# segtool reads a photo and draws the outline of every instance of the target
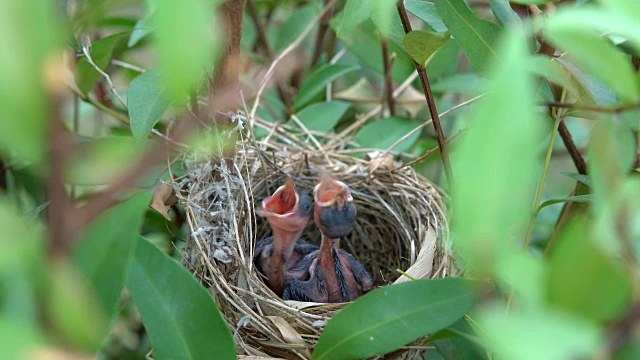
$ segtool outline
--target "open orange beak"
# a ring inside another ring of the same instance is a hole
[[[296,212],[299,199],[293,180],[289,178],[286,183],[278,188],[273,195],[262,201],[261,214],[264,216],[274,215],[285,216],[289,215]]]

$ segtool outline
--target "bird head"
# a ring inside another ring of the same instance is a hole
[[[351,233],[356,214],[356,207],[348,187],[345,183],[338,181],[327,175],[323,175],[314,189],[314,198],[315,202],[314,213],[314,219],[317,226],[324,234],[330,238],[340,238],[348,235]]]

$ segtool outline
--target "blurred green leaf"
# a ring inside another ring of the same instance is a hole
[[[357,359],[390,352],[419,337],[435,332],[452,324],[463,316],[473,305],[475,295],[473,289],[468,281],[456,278],[445,278],[447,279],[419,280],[378,288],[366,294],[339,312],[327,323],[315,348],[314,359]]]
[[[82,185],[101,185],[113,183],[115,177],[123,171],[131,167],[139,157],[143,154],[145,149],[151,145],[151,139],[141,143],[130,137],[116,136],[109,137],[89,138],[78,143],[78,150],[71,155],[71,160],[65,174],[65,180],[71,184]]]
[[[634,360],[640,358],[640,339],[636,338],[630,341],[617,351],[613,357],[613,360]]]
[[[21,160],[36,161],[40,165],[48,145],[47,138],[49,134],[50,114],[50,100],[46,91],[54,87],[56,92],[64,88],[59,74],[65,70],[61,54],[62,44],[61,27],[56,16],[58,7],[56,2],[44,2],[37,0],[26,0],[15,2],[1,2],[0,7],[0,44],[2,44],[0,59],[0,132],[0,151],[6,155],[18,156]]]
[[[494,44],[500,32],[500,26],[490,21],[478,17],[463,0],[434,0],[435,6],[442,19],[474,67],[483,74],[491,62],[497,62],[499,59],[495,49]]]
[[[614,105],[618,103],[615,93],[592,75],[586,73],[567,58],[557,58],[553,60],[561,65],[576,81],[580,85],[579,89],[580,93],[579,98],[585,98],[593,102],[598,105]],[[581,92],[583,88],[585,92]]]
[[[374,2],[369,1],[351,0],[347,0],[343,11],[342,20],[339,27],[337,31],[339,37],[344,33],[344,31],[352,28],[360,24],[371,17],[374,9]]]
[[[224,359],[236,359],[235,345],[228,326],[212,297],[193,276],[174,260],[170,258],[145,240],[140,238],[130,270],[127,283],[142,317],[143,322],[153,345],[154,357],[160,359],[205,359],[209,358]]]
[[[507,27],[512,26],[518,26],[522,24],[522,21],[517,13],[511,8],[509,0],[489,0],[490,7],[493,13],[500,22],[502,24]]]
[[[594,355],[603,343],[603,337],[600,329],[591,323],[559,313],[541,310],[539,311],[513,314],[507,314],[503,308],[499,308],[487,311],[478,319],[488,339],[488,346],[497,358],[515,360],[561,360],[575,358],[589,358],[589,355]]]
[[[509,0],[512,2],[518,4],[528,5],[531,4],[535,4],[539,5],[548,3],[553,1],[555,0]]]
[[[300,88],[294,102],[294,109],[301,109],[312,101],[319,94],[324,90],[329,83],[344,75],[345,74],[358,69],[358,66],[353,65],[335,64],[325,64],[315,69],[304,82]]]
[[[448,31],[446,26],[440,17],[433,3],[421,0],[405,0],[405,6],[406,10],[425,22],[434,30],[438,32],[444,32]]]
[[[110,62],[114,48],[120,39],[121,40],[131,33],[129,32],[120,32],[101,39],[92,44],[89,50],[92,59],[95,65],[104,71],[106,69]],[[75,80],[79,90],[84,94],[89,93],[102,75],[87,61],[86,57],[82,56],[80,59],[75,70]]]
[[[332,130],[349,108],[351,104],[343,101],[332,101],[330,102],[320,102],[309,105],[300,111],[297,115],[300,121],[311,131],[320,131],[327,132]]]
[[[448,42],[450,38],[450,32],[441,33],[437,33],[420,30],[415,30],[406,34],[402,42],[405,49],[415,61],[424,66],[427,59],[440,48]]]
[[[139,141],[145,139],[167,109],[171,103],[166,95],[160,74],[157,70],[151,70],[145,72],[134,78],[129,87],[127,99],[131,130],[133,137]]]
[[[37,329],[22,322],[7,319],[0,316],[0,346],[3,358],[11,360],[16,359],[34,359],[34,353],[37,348],[46,344],[44,338]]]
[[[528,70],[533,74],[554,82],[561,86],[574,96],[580,98],[581,94],[575,80],[572,79],[570,73],[558,62],[546,56],[538,55],[534,55],[529,58],[528,64]]]
[[[295,40],[313,20],[318,13],[318,11],[314,6],[308,5],[303,5],[295,9],[295,15],[288,18],[278,29],[277,36],[274,43],[274,47],[277,52],[285,48],[295,41]],[[312,39],[313,33],[312,31],[307,35],[307,39]]]
[[[145,17],[138,20],[135,25],[132,31],[128,40],[127,47],[131,48],[138,44],[140,41],[152,33],[153,29],[151,22],[149,17]]]
[[[99,300],[92,291],[88,281],[82,277],[79,271],[68,262],[57,261],[51,269],[51,279],[48,285],[47,302],[48,318],[58,337],[63,339],[66,343],[89,352],[95,352],[109,333],[109,320],[101,305]]]
[[[585,29],[584,24],[578,23],[561,23],[554,21],[548,25],[546,35],[548,39],[569,55],[576,63],[612,89],[622,101],[633,102],[638,100],[640,93],[638,89],[637,78],[630,62],[627,57],[614,46],[595,32],[589,29]]]
[[[197,83],[205,79],[207,65],[211,65],[226,46],[219,45],[216,37],[221,31],[215,29],[223,27],[215,19],[216,4],[222,0],[186,0],[178,2],[166,1],[156,1],[155,12],[151,17],[158,61],[162,77],[166,84],[169,98],[174,100],[187,95]]]
[[[137,242],[145,213],[151,198],[149,193],[141,193],[110,209],[98,218],[85,232],[80,239],[73,255],[74,262],[94,288],[96,294],[102,304],[106,314],[110,316],[115,312],[120,295]]]
[[[549,272],[545,260],[538,258],[534,258],[522,252],[516,252],[505,256],[500,257],[496,265],[496,272],[502,283],[504,289],[512,289],[517,294],[523,309],[533,309],[540,308],[546,305],[547,283]]]
[[[385,150],[409,132],[419,126],[420,122],[409,118],[399,117],[390,117],[370,122],[363,126],[355,135],[353,140],[365,148],[373,148]],[[396,146],[392,151],[405,152],[411,148],[420,135],[420,132],[416,132]]]
[[[397,46],[402,49],[402,40],[405,34],[399,15],[396,9],[396,0],[376,0],[374,3],[374,7],[371,19],[376,26],[381,35],[390,40]]]
[[[488,94],[480,100],[471,115],[470,128],[461,135],[452,158],[453,171],[457,179],[473,179],[473,181],[457,181],[453,190],[454,224],[453,231],[458,251],[476,271],[490,272],[501,257],[513,255],[516,250],[512,238],[520,238],[531,216],[531,200],[533,196],[541,162],[538,152],[530,150],[537,148],[540,141],[543,124],[534,108],[533,82],[526,69],[528,53],[527,45],[522,32],[514,31],[504,38],[502,49],[503,62],[494,64]]]
[[[607,323],[622,316],[631,303],[631,282],[625,273],[611,257],[593,241],[591,233],[585,221],[577,221],[566,228],[551,254],[549,266],[550,270],[548,288],[548,301],[553,306],[600,322]]]

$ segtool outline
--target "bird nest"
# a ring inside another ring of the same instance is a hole
[[[412,169],[394,161],[391,155],[380,152],[373,154],[344,139],[338,139],[335,134],[313,133],[284,125],[257,122],[268,134],[261,140],[256,142],[251,125],[242,130],[239,125],[231,139],[238,138],[235,157],[220,161],[222,157],[195,152],[187,156],[184,161],[185,175],[173,181],[179,201],[185,206],[191,234],[184,251],[183,263],[210,291],[232,331],[239,355],[303,359],[309,359],[326,321],[347,304],[325,304],[284,301],[268,288],[257,271],[253,260],[256,241],[270,235],[270,229],[265,219],[256,216],[255,208],[291,176],[299,190],[311,192],[320,174],[327,172],[348,185],[357,207],[357,218],[351,236],[342,242],[342,247],[365,265],[378,286],[407,281],[413,278],[439,278],[456,275],[447,236],[448,230],[441,193],[435,186]],[[320,234],[312,220],[302,236],[312,243],[319,244]],[[413,358],[420,352],[414,347],[407,347],[396,354],[398,358]],[[217,139],[228,139],[225,134]]]

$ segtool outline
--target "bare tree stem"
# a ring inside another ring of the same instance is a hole
[[[445,139],[444,133],[436,107],[435,101],[433,95],[426,71],[422,65],[414,61],[414,64],[418,73],[433,122],[434,127],[438,144],[441,154],[441,158],[449,186],[451,188],[454,182]],[[404,6],[403,0],[399,0],[397,3],[397,9],[400,16],[405,33],[409,33],[412,30],[408,15]]]

